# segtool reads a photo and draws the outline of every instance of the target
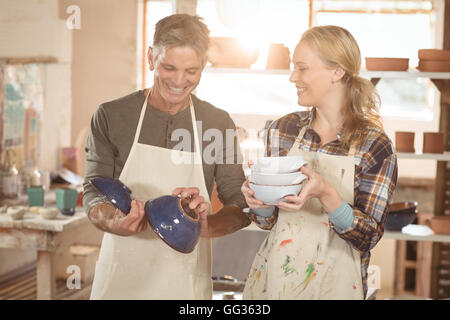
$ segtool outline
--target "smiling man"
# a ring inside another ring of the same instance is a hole
[[[83,204],[91,222],[105,232],[94,278],[91,299],[210,299],[212,295],[211,268],[211,237],[221,236],[239,230],[251,222],[241,210],[247,206],[239,187],[245,181],[237,138],[228,145],[224,144],[215,161],[202,161],[202,151],[210,141],[202,141],[203,133],[208,130],[219,130],[225,135],[227,130],[235,130],[235,124],[227,113],[196,97],[192,93],[200,81],[205,64],[209,41],[209,30],[199,18],[183,14],[176,14],[160,20],[156,25],[153,46],[148,49],[149,70],[154,71],[154,83],[152,87],[100,105],[92,118],[90,134],[86,145],[87,165]],[[144,202],[168,194],[191,198],[189,207],[199,214],[202,225],[202,236],[193,252],[187,254],[178,252],[167,245],[149,228],[144,209]],[[132,190],[133,201],[128,215],[113,207],[88,181],[98,176],[119,179]],[[210,216],[210,198],[215,181],[217,185],[218,195],[224,206],[218,213]],[[183,129],[191,139],[186,150],[175,150],[178,144],[174,131]],[[197,160],[180,163],[173,161],[175,155]]]

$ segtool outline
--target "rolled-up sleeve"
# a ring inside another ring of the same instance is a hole
[[[114,174],[114,161],[117,151],[115,147],[110,141],[108,137],[109,130],[107,117],[104,109],[101,104],[94,114],[91,120],[91,125],[90,132],[88,136],[85,148],[86,154],[86,173],[83,185],[83,208],[87,214],[93,206],[99,203],[107,202],[107,199],[92,186],[89,182],[90,179],[101,176],[104,177],[113,178]]]

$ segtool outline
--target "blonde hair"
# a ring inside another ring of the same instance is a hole
[[[382,121],[379,112],[380,98],[373,85],[369,80],[359,77],[361,62],[361,56],[359,47],[356,41],[349,31],[341,27],[329,25],[327,26],[317,26],[309,29],[302,35],[300,42],[305,41],[319,56],[324,63],[331,67],[339,67],[343,69],[345,73],[341,81],[347,84],[348,92],[348,102],[345,106],[342,112],[345,120],[343,126],[342,137],[344,145],[350,146],[350,142],[354,141],[360,146],[364,141],[363,129],[367,127],[376,127],[383,131]]]

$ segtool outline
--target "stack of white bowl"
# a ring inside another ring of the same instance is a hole
[[[258,214],[266,217],[271,215],[275,205],[284,200],[282,198],[288,195],[298,195],[303,185],[303,181],[307,178],[304,174],[300,172],[300,168],[308,162],[302,156],[286,156],[284,157],[261,157],[256,159],[255,163],[251,167],[251,172],[249,178],[249,186],[254,192],[254,197],[262,201],[271,207],[253,210]]]

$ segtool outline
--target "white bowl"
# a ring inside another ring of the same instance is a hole
[[[39,208],[39,213],[42,218],[47,219],[53,219],[58,215],[59,209],[55,208],[48,208],[43,207]]]
[[[7,208],[7,215],[11,217],[13,220],[17,220],[22,219],[25,214],[27,210],[27,208],[23,206],[12,206]]]
[[[297,171],[304,165],[308,162],[301,156],[285,156],[283,157],[260,157],[256,159],[255,164],[250,168],[254,171],[262,172],[267,173],[287,173]]]
[[[270,206],[268,207],[260,208],[256,209],[252,209],[253,212],[260,216],[264,217],[268,217],[272,216],[275,208],[274,206]]]
[[[288,195],[298,195],[302,187],[302,183],[291,185],[283,185],[279,186],[275,185],[266,185],[256,184],[249,181],[249,186],[254,192],[254,197],[259,200],[261,200],[267,205],[277,205],[279,201],[283,201],[282,198]]]
[[[264,172],[252,171],[249,178],[249,182],[252,182],[256,184],[275,185],[288,185],[297,184],[302,182],[308,177],[299,171],[288,173],[268,173]]]

